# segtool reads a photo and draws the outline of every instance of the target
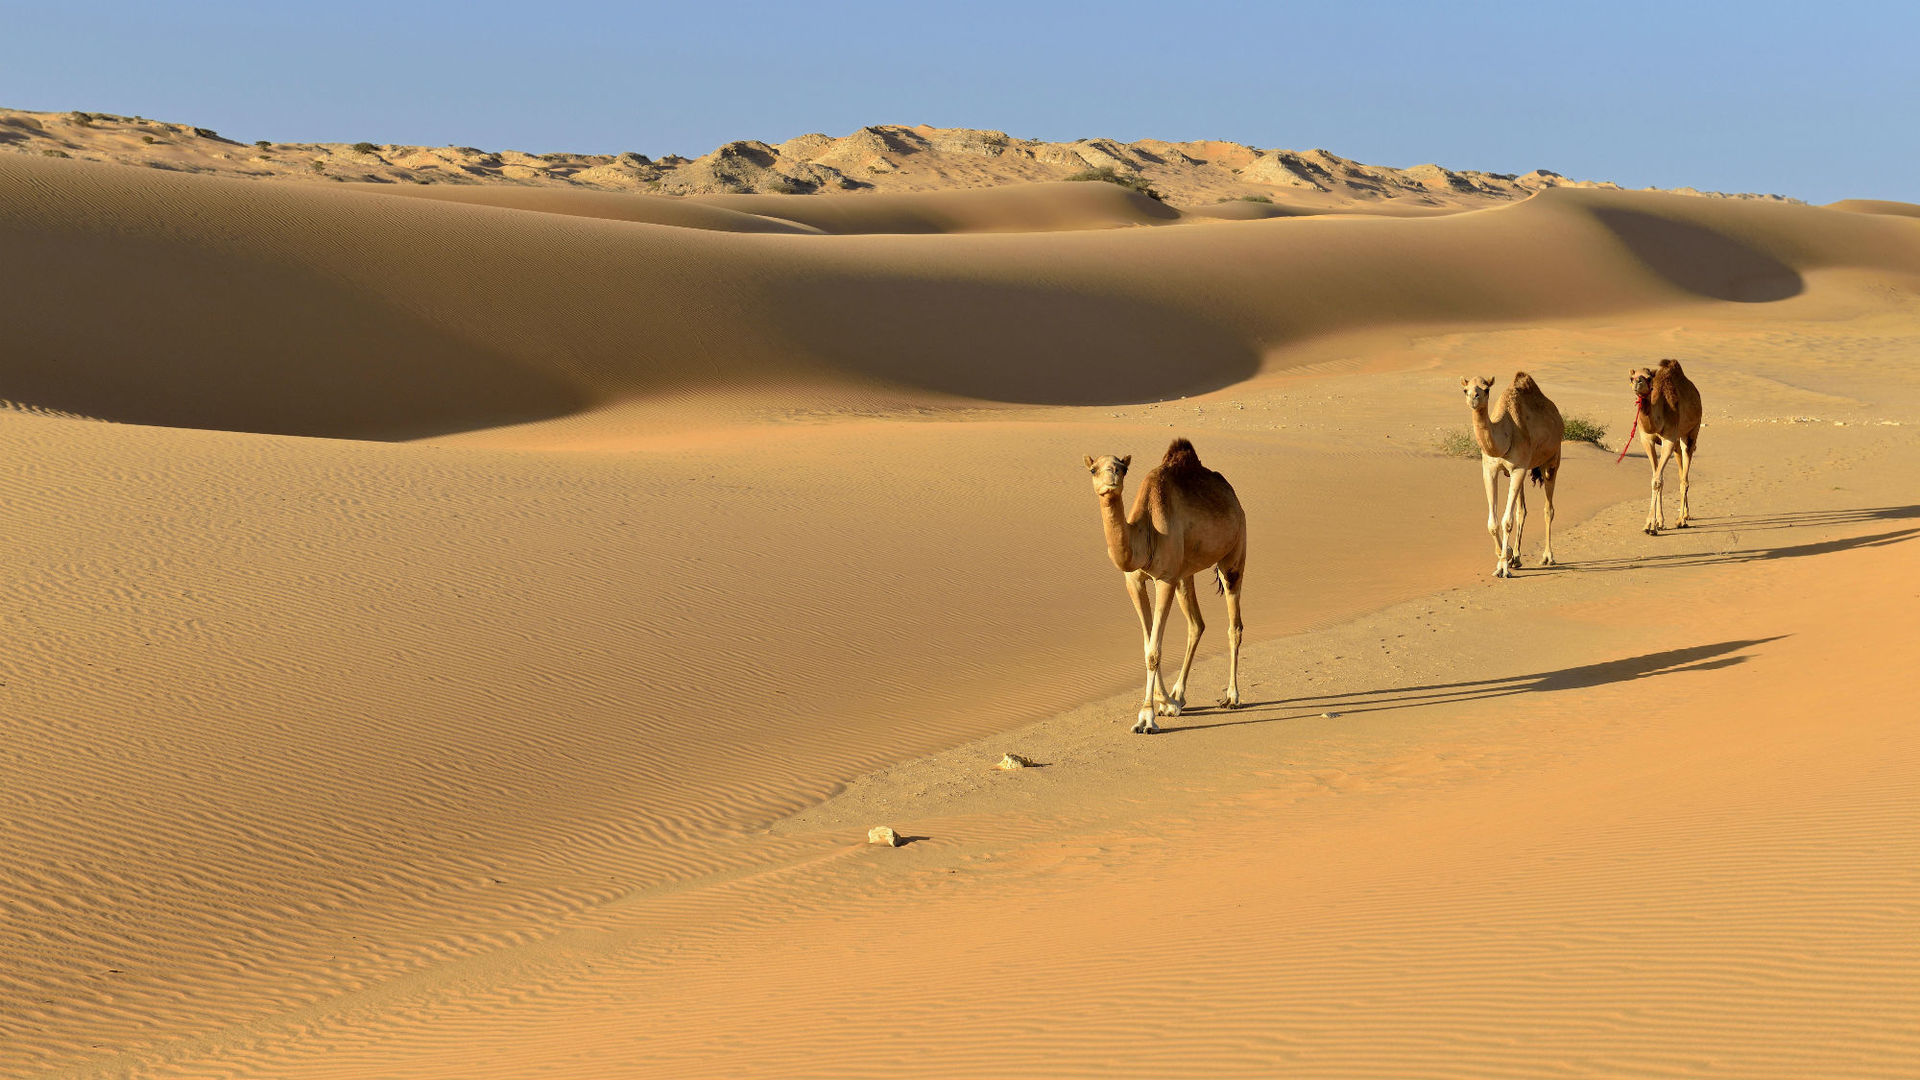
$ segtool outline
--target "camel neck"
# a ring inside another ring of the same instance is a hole
[[[1099,495],[1104,530],[1110,561],[1123,572],[1130,572],[1141,568],[1148,560],[1144,538],[1135,535],[1140,529],[1126,520],[1123,508],[1123,491],[1117,488]]]
[[[1484,454],[1496,457],[1504,457],[1511,439],[1511,419],[1504,416],[1498,423],[1489,416],[1490,404],[1472,408],[1474,439]]]

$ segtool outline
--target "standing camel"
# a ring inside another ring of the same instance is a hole
[[[1640,432],[1640,440],[1652,469],[1651,498],[1645,533],[1655,535],[1664,526],[1662,496],[1664,470],[1675,451],[1679,450],[1680,507],[1676,528],[1689,528],[1689,474],[1704,413],[1698,388],[1687,378],[1677,360],[1662,358],[1657,369],[1637,368],[1630,371],[1630,382],[1636,398],[1636,423]]]
[[[1473,436],[1482,453],[1483,480],[1488,507],[1487,529],[1496,543],[1495,577],[1511,577],[1520,564],[1520,544],[1526,517],[1524,482],[1529,476],[1544,487],[1546,534],[1540,565],[1552,566],[1551,529],[1564,426],[1559,410],[1526,372],[1516,372],[1500,402],[1497,415],[1489,410],[1493,377],[1460,380],[1472,416]],[[1509,476],[1505,514],[1496,522],[1495,510],[1498,481],[1501,474]]]
[[[1223,476],[1203,466],[1188,439],[1173,440],[1161,464],[1146,475],[1130,515],[1122,512],[1123,487],[1131,457],[1084,457],[1099,501],[1109,558],[1124,573],[1143,631],[1147,677],[1145,697],[1132,731],[1147,734],[1157,733],[1156,713],[1178,717],[1185,704],[1185,686],[1204,627],[1194,584],[1194,574],[1212,567],[1227,604],[1230,656],[1226,691],[1219,703],[1227,708],[1239,708],[1238,660],[1242,636],[1240,598],[1246,551],[1245,515],[1233,489]],[[1175,593],[1189,626],[1189,638],[1179,675],[1170,689],[1163,685],[1159,671],[1160,647]]]

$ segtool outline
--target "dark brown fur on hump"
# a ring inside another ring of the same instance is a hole
[[[1688,382],[1679,362],[1672,359],[1662,359],[1654,373],[1650,390],[1650,398],[1672,412],[1678,413],[1680,409],[1680,386]]]
[[[1189,440],[1185,438],[1177,438],[1170,443],[1160,468],[1171,471],[1202,467],[1197,453]]]
[[[1225,513],[1231,506],[1231,487],[1224,477],[1203,465],[1190,441],[1184,438],[1177,438],[1171,443],[1161,464],[1151,473],[1143,490],[1152,501],[1155,511],[1164,519],[1170,510],[1169,489],[1177,489],[1188,503],[1215,513]]]

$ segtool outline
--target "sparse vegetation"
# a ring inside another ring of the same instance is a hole
[[[1147,180],[1137,174],[1120,173],[1110,166],[1089,169],[1064,178],[1068,181],[1097,181],[1111,183],[1137,192],[1155,200],[1163,200],[1161,194],[1151,187]]]
[[[1455,429],[1439,433],[1432,447],[1438,452],[1447,456],[1466,458],[1478,458],[1481,453],[1470,432],[1464,429]],[[1584,417],[1569,416],[1564,419],[1564,441],[1588,443],[1606,449],[1604,441],[1607,431],[1605,426]]]
[[[315,173],[324,173],[325,169],[325,163],[323,159],[314,159],[310,164],[311,171]]]
[[[1270,204],[1274,201],[1268,196],[1256,194],[1238,196],[1236,201],[1242,201],[1263,204]]]
[[[377,154],[379,148],[374,144],[365,141],[361,141],[352,145],[351,149],[356,153],[364,155],[373,155]]]
[[[41,151],[44,156],[62,158],[68,158],[72,155],[61,149],[48,148]]]
[[[73,124],[83,127],[91,127],[93,120],[93,116],[87,112],[79,111],[74,111],[69,114],[69,119]]]
[[[268,140],[257,140],[252,144],[257,148],[264,150],[270,148],[273,144]]]
[[[1482,455],[1470,432],[1463,429],[1453,429],[1441,433],[1435,440],[1434,449],[1447,456],[1452,457],[1477,459]]]
[[[1585,442],[1605,449],[1604,439],[1608,429],[1603,425],[1584,417],[1569,416],[1565,418],[1564,437],[1566,441]]]
[[[142,142],[149,145],[157,144],[160,141],[151,135],[142,135],[141,138]]]
[[[191,130],[194,135],[201,138],[215,139],[219,138],[217,131],[210,129],[197,127],[193,127]]]

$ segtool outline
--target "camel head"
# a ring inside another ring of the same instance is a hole
[[[1630,384],[1637,399],[1645,399],[1650,394],[1654,373],[1651,369],[1642,367],[1631,370],[1629,376]]]
[[[1091,456],[1084,456],[1084,462],[1093,478],[1094,488],[1098,496],[1121,490],[1132,456],[1117,457],[1110,455],[1103,455],[1097,459]]]
[[[1462,376],[1461,387],[1470,409],[1477,411],[1486,408],[1494,381],[1492,377],[1468,378]]]

